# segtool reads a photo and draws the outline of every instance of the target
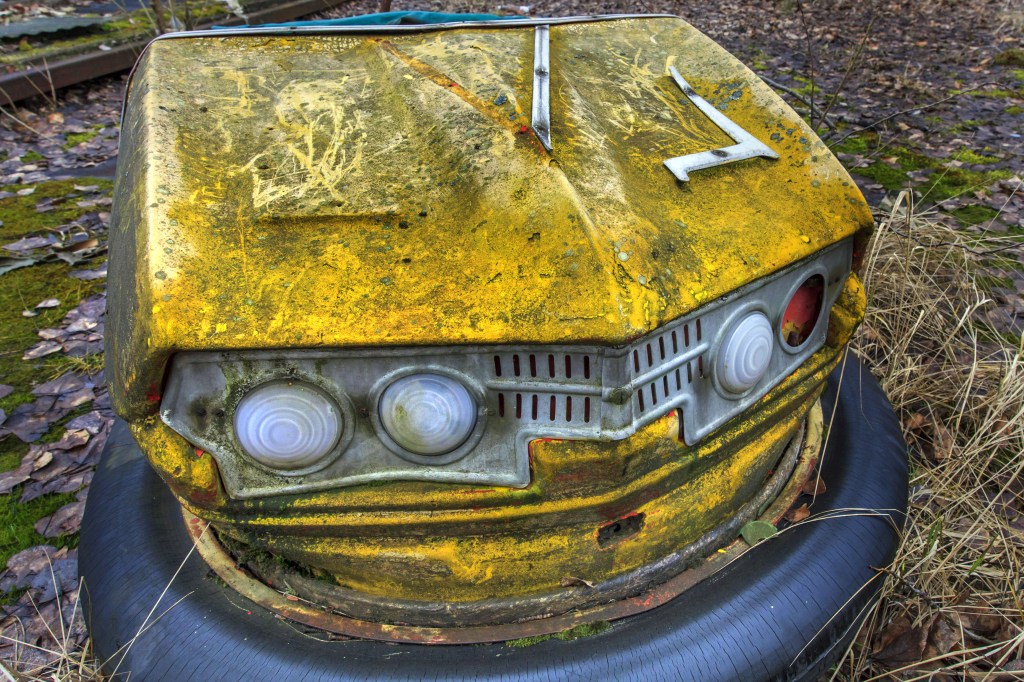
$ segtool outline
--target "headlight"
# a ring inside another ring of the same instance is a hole
[[[719,383],[727,390],[737,394],[743,393],[756,385],[764,375],[772,358],[773,340],[772,326],[767,317],[759,312],[751,312],[732,325],[723,338],[717,355],[716,372]]]
[[[476,403],[465,386],[454,379],[436,374],[417,374],[398,379],[389,385],[381,394],[378,405],[380,421],[388,435],[401,447],[413,453],[423,455],[440,455],[450,452],[466,441],[475,428],[477,416]]]
[[[816,325],[821,313],[825,286],[823,276],[815,275],[805,280],[795,291],[789,301],[782,318],[780,331],[782,340],[791,348],[797,348],[803,345],[810,336]]]
[[[268,467],[287,470],[301,469],[315,463],[333,450],[342,432],[342,417],[335,403],[318,388],[304,383],[279,381],[261,385],[243,397],[235,410],[234,427],[237,440],[246,454]]]

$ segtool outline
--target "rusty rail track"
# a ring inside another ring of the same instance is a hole
[[[0,75],[0,106],[7,106],[38,95],[50,96],[61,88],[130,69],[151,38],[147,37],[119,45],[108,51],[98,50],[54,62],[42,67],[33,67],[12,73]],[[272,23],[288,21],[326,10],[341,4],[345,0],[295,0],[247,14],[249,23]],[[214,24],[228,26],[246,23],[241,18],[232,16],[197,28],[208,28]]]

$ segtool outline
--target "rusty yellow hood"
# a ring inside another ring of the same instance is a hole
[[[833,156],[792,110],[734,58],[680,19],[662,17],[554,25],[550,29],[551,153],[542,146],[531,128],[535,27],[474,27],[387,34],[235,35],[176,37],[151,43],[132,77],[124,122],[112,242],[109,362],[118,409],[138,417],[154,406],[169,355],[182,350],[585,341],[618,345],[872,224],[862,196]],[[669,158],[727,146],[733,141],[688,99],[668,74],[673,65],[709,103],[780,156],[778,160],[756,158],[694,172],[680,183],[663,164]]]

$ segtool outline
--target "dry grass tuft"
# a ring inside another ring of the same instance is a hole
[[[1020,339],[992,329],[985,314],[991,305],[978,283],[988,260],[1021,248],[1021,242],[966,234],[931,217],[916,215],[902,194],[891,214],[883,216],[867,252],[866,283],[870,295],[868,315],[853,348],[872,366],[902,421],[906,440],[912,445],[910,510],[904,540],[890,571],[883,598],[834,675],[834,679],[853,680],[879,679],[996,680],[1024,679],[1024,422],[1024,348]]]
[[[20,622],[21,627],[6,628],[0,638],[7,647],[4,659],[0,664],[0,682],[97,682],[104,679],[100,671],[100,664],[92,655],[90,641],[79,636],[85,629],[80,599],[81,591],[80,587],[44,605],[33,605],[39,619],[8,616]],[[37,630],[41,621],[45,631]]]

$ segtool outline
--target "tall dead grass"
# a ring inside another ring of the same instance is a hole
[[[904,537],[879,604],[834,674],[834,679],[853,680],[879,679],[994,680],[1024,679],[1024,570],[1024,349],[1021,337],[991,327],[988,314],[993,304],[980,285],[993,261],[1019,253],[1023,242],[972,235],[943,223],[937,216],[917,216],[902,194],[889,214],[879,216],[879,226],[869,246],[865,276],[869,299],[868,314],[852,348],[868,361],[900,416],[908,443],[912,444],[910,509]]]

